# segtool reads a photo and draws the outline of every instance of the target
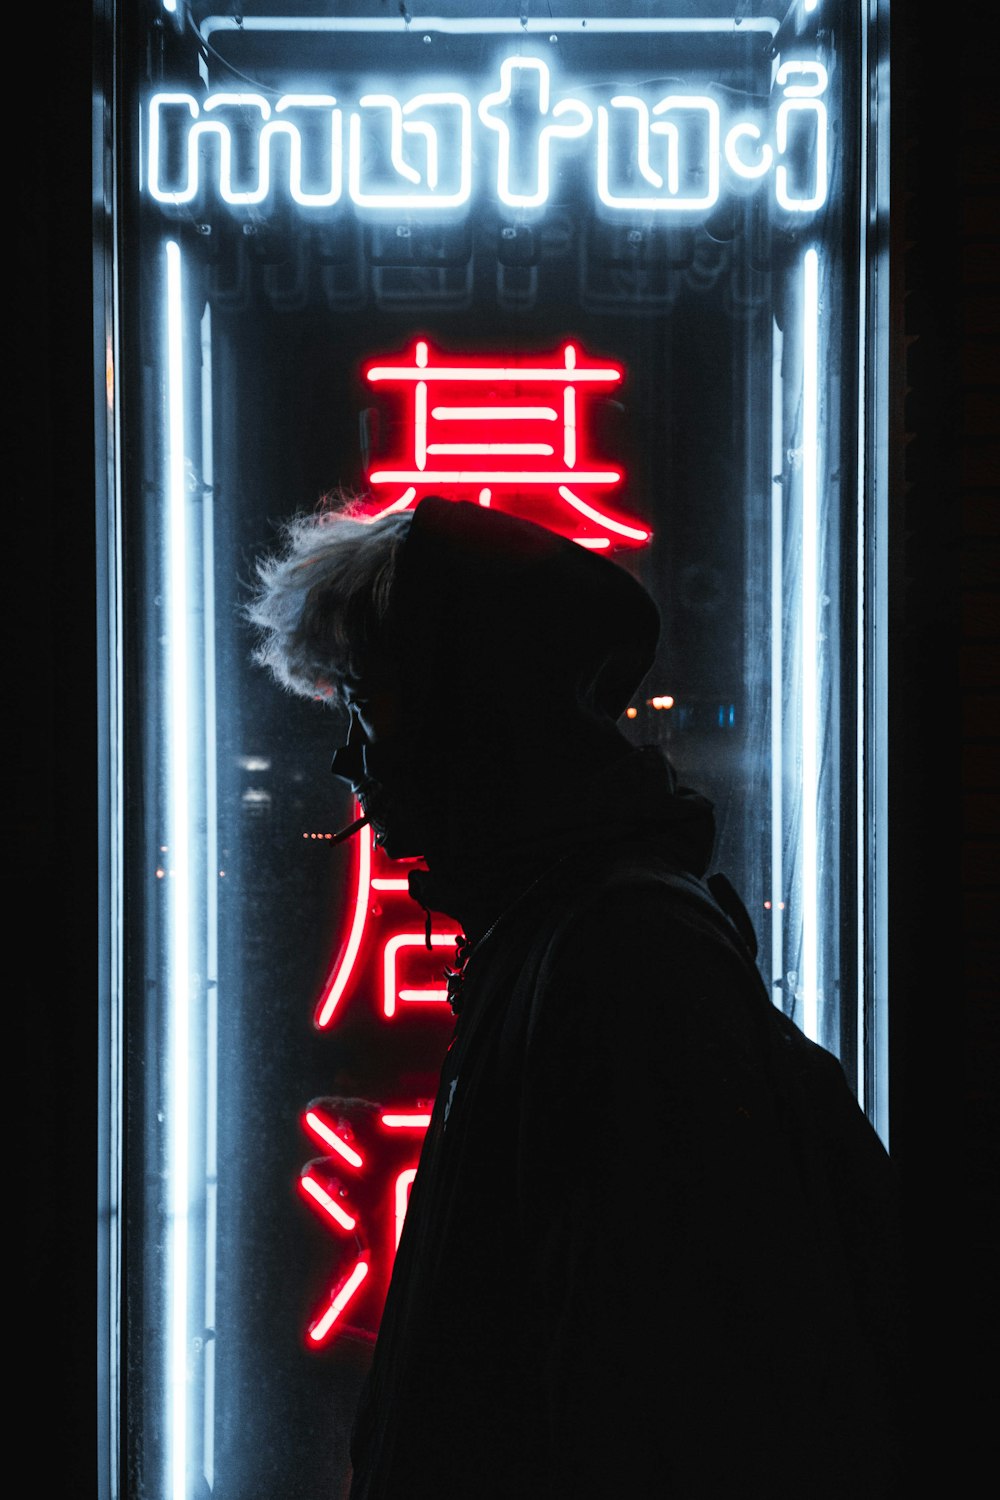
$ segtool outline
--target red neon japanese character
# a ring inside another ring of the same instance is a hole
[[[394,1109],[373,1106],[362,1100],[329,1099],[312,1102],[301,1119],[305,1132],[329,1154],[306,1163],[299,1178],[299,1193],[341,1243],[331,1283],[306,1324],[307,1345],[320,1349],[343,1332],[374,1339],[405,1216],[420,1146],[430,1120],[430,1106],[425,1101]],[[375,1221],[374,1240],[366,1233],[355,1197],[367,1204],[369,1220]],[[354,1174],[355,1193],[350,1195],[341,1176],[346,1169]]]
[[[432,358],[426,341],[417,340],[410,363],[372,363],[364,372],[372,386],[401,386],[409,404],[409,419],[404,427],[409,450],[390,464],[378,463],[367,472],[369,488],[392,496],[374,511],[372,518],[411,507],[424,493],[434,493],[491,506],[495,496],[503,509],[519,506],[529,516],[589,548],[637,547],[650,541],[651,532],[633,519],[613,514],[603,499],[598,506],[591,492],[611,490],[622,483],[622,472],[589,457],[588,397],[617,385],[624,373],[619,365],[586,363],[573,343],[566,343],[553,360],[516,364],[480,357]]]
[[[322,1222],[341,1241],[331,1285],[307,1323],[306,1344],[321,1349],[343,1334],[373,1339],[378,1324],[419,1154],[419,1145],[430,1119],[429,1104],[419,1103],[396,1109],[378,1108],[360,1099],[315,1102],[303,1114],[302,1127],[325,1154],[303,1167],[297,1189]],[[375,847],[369,829],[352,841],[356,852],[347,904],[346,932],[315,1007],[315,1025],[331,1031],[344,1013],[344,1002],[359,989],[371,998],[381,1022],[394,1025],[402,1018],[452,1024],[443,972],[460,935],[455,924],[441,917],[429,941],[409,894],[405,867]],[[351,1174],[351,1192],[345,1185],[345,1174]]]
[[[456,923],[441,917],[428,945],[423,923],[414,921],[414,906],[408,895],[408,881],[398,861],[391,861],[375,847],[369,830],[355,837],[354,887],[346,902],[349,914],[347,935],[322,987],[315,1009],[315,1024],[323,1031],[334,1025],[344,996],[353,988],[361,972],[366,973],[378,997],[379,1014],[389,1021],[401,1015],[409,1007],[437,1008],[447,1003],[447,991],[441,976],[460,934]],[[413,968],[414,957],[427,972],[420,983],[407,982],[407,970]]]

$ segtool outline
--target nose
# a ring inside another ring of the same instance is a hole
[[[352,716],[347,743],[334,753],[331,763],[331,771],[334,776],[354,784],[358,783],[364,778],[365,772],[364,754],[365,736]]]

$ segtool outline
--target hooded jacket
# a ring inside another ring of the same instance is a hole
[[[442,833],[410,888],[425,908],[457,916],[467,936],[449,984],[457,1017],[409,1205],[372,1365],[354,1429],[352,1500],[578,1500],[588,1496],[888,1500],[899,1463],[897,1395],[901,1339],[893,1169],[835,1062],[773,1008],[755,966],[752,926],[728,883],[706,879],[715,834],[710,803],[678,785],[669,761],[654,747],[632,748],[614,725],[653,660],[659,623],[651,598],[622,568],[536,527],[471,506],[427,499],[417,508],[394,586],[397,649],[408,694],[405,722],[438,771]]]

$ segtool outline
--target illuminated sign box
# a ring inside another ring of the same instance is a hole
[[[254,234],[292,209],[301,228],[328,236],[313,242],[328,291],[354,252],[334,237],[353,220],[366,225],[365,260],[376,278],[413,262],[439,270],[437,289],[422,289],[426,305],[467,305],[470,220],[485,211],[498,219],[497,268],[529,275],[540,256],[538,228],[567,206],[609,238],[595,243],[594,266],[644,265],[656,285],[657,267],[671,263],[670,233],[690,231],[729,205],[755,200],[769,220],[807,224],[828,201],[828,66],[803,43],[777,54],[775,18],[561,18],[557,21],[215,17],[200,25],[225,86],[162,88],[143,100],[142,189],[168,220],[210,231],[217,212]],[[621,453],[603,451],[592,422],[592,404],[629,383],[625,365],[566,329],[561,340],[515,360],[481,342],[472,353],[432,334],[371,348],[359,374],[373,401],[395,414],[364,470],[374,515],[408,508],[429,492],[522,511],[590,549],[640,551],[652,541],[653,527],[616,498],[626,479]],[[326,1033],[340,1027],[361,987],[373,995],[381,1026],[438,1025],[445,995],[439,974],[457,936],[445,927],[426,941],[398,875],[360,838],[339,952],[315,1002],[315,1025]],[[309,1324],[308,1343],[324,1344],[362,1307],[362,1324],[373,1332],[392,1254],[372,1224],[400,1221],[415,1155],[381,1184],[382,1201],[352,1208],[354,1190],[383,1180],[378,1151],[367,1151],[364,1167],[345,1156],[344,1136],[317,1105],[304,1116],[306,1133],[329,1153],[304,1168],[299,1192],[332,1233],[351,1236],[358,1255],[337,1256],[328,1301]],[[587,267],[580,300],[602,309],[594,267]],[[391,304],[390,280],[379,282],[381,305]],[[608,79],[607,48],[614,37],[614,81]],[[657,46],[658,66],[650,77],[650,43]]]
[[[658,85],[647,80],[648,56],[636,49],[636,81],[629,89],[604,82],[602,48],[609,29],[622,49],[622,23],[562,20],[545,51],[509,53],[498,36],[493,69],[482,72],[481,32],[504,30],[502,23],[458,23],[442,35],[442,24],[302,23],[314,48],[308,72],[315,77],[317,44],[337,38],[321,88],[278,88],[275,94],[246,89],[156,92],[146,103],[146,191],[165,208],[208,210],[215,200],[237,211],[291,203],[316,220],[350,209],[361,215],[461,216],[479,199],[519,212],[546,210],[573,178],[598,213],[694,221],[728,196],[766,189],[776,209],[793,216],[814,213],[827,199],[827,66],[808,55],[771,60],[760,43],[769,43],[777,23],[759,19],[745,21],[637,22],[623,35],[667,40],[677,54],[677,75]],[[421,31],[430,51],[446,52],[451,75],[413,67],[413,39]],[[220,20],[202,26],[216,47],[231,40],[234,23]],[[722,53],[716,70],[685,54],[709,41]],[[249,19],[239,23],[240,42],[253,45]],[[619,57],[615,78],[628,75],[628,61]],[[537,28],[523,28],[538,48]],[[266,45],[270,31],[255,33]]]
[[[395,497],[372,516],[408,508],[426,494],[441,492],[490,507],[494,497],[532,497],[532,517],[591,549],[644,544],[650,540],[650,529],[609,511],[606,500],[599,507],[590,491],[606,492],[621,483],[620,469],[590,465],[585,417],[588,394],[615,388],[623,375],[618,364],[601,365],[579,356],[577,346],[568,342],[551,361],[529,359],[501,361],[498,357],[431,357],[426,341],[418,340],[410,362],[367,366],[365,377],[372,386],[401,386],[408,396],[407,449],[397,467],[375,466],[367,476],[374,496],[386,487],[396,490]]]
[[[375,514],[412,507],[428,492],[530,516],[584,546],[609,553],[650,587],[663,616],[663,653],[627,711],[626,735],[659,743],[718,808],[719,862],[746,896],[761,939],[760,967],[778,1005],[840,1057],[863,1089],[869,1064],[862,822],[850,800],[870,772],[850,744],[865,696],[861,614],[850,614],[870,555],[855,537],[868,459],[865,273],[873,221],[866,193],[871,70],[847,12],[805,3],[777,16],[630,15],[487,17],[157,15],[148,43],[163,72],[123,68],[129,213],[142,231],[122,257],[123,357],[131,428],[126,472],[129,568],[144,557],[163,607],[126,588],[128,680],[151,685],[129,743],[147,800],[129,812],[134,863],[155,858],[154,887],[129,936],[154,984],[127,1045],[145,1139],[156,1143],[132,1192],[130,1266],[150,1310],[128,1333],[151,1419],[132,1428],[152,1489],[181,1498],[185,1472],[219,1495],[279,1494],[297,1463],[315,1464],[298,1424],[322,1433],[330,1474],[297,1479],[304,1493],[335,1493],[341,1477],[325,1436],[352,1409],[355,1362],[377,1327],[452,1016],[444,978],[459,934],[436,916],[429,936],[401,869],[363,836],[329,847],[356,810],[326,782],[332,720],[286,700],[251,665],[240,613],[247,567],[285,515],[346,489]],[[249,1453],[238,1423],[252,1386],[267,1437]]]

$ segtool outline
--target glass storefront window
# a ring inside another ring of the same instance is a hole
[[[111,646],[120,665],[122,816],[117,840],[122,976],[125,1494],[312,1500],[341,1492],[356,1393],[374,1335],[450,1020],[441,977],[456,931],[437,923],[430,952],[401,868],[361,838],[332,846],[355,809],[327,772],[338,725],[321,707],[283,696],[253,662],[244,611],[257,560],[289,517],[343,492],[364,497],[373,516],[435,493],[530,516],[631,569],[655,595],[664,619],[660,655],[622,724],[631,740],[665,746],[682,779],[713,798],[719,827],[716,860],[747,902],[773,1002],[838,1057],[877,1127],[885,1134],[885,1028],[878,848],[884,800],[874,762],[881,712],[879,537],[884,343],[877,314],[879,145],[869,8],[832,3],[658,4],[437,5],[433,19],[371,3],[244,4],[236,16],[199,4],[134,2],[117,13],[115,338],[119,446],[111,484],[122,610]]]

